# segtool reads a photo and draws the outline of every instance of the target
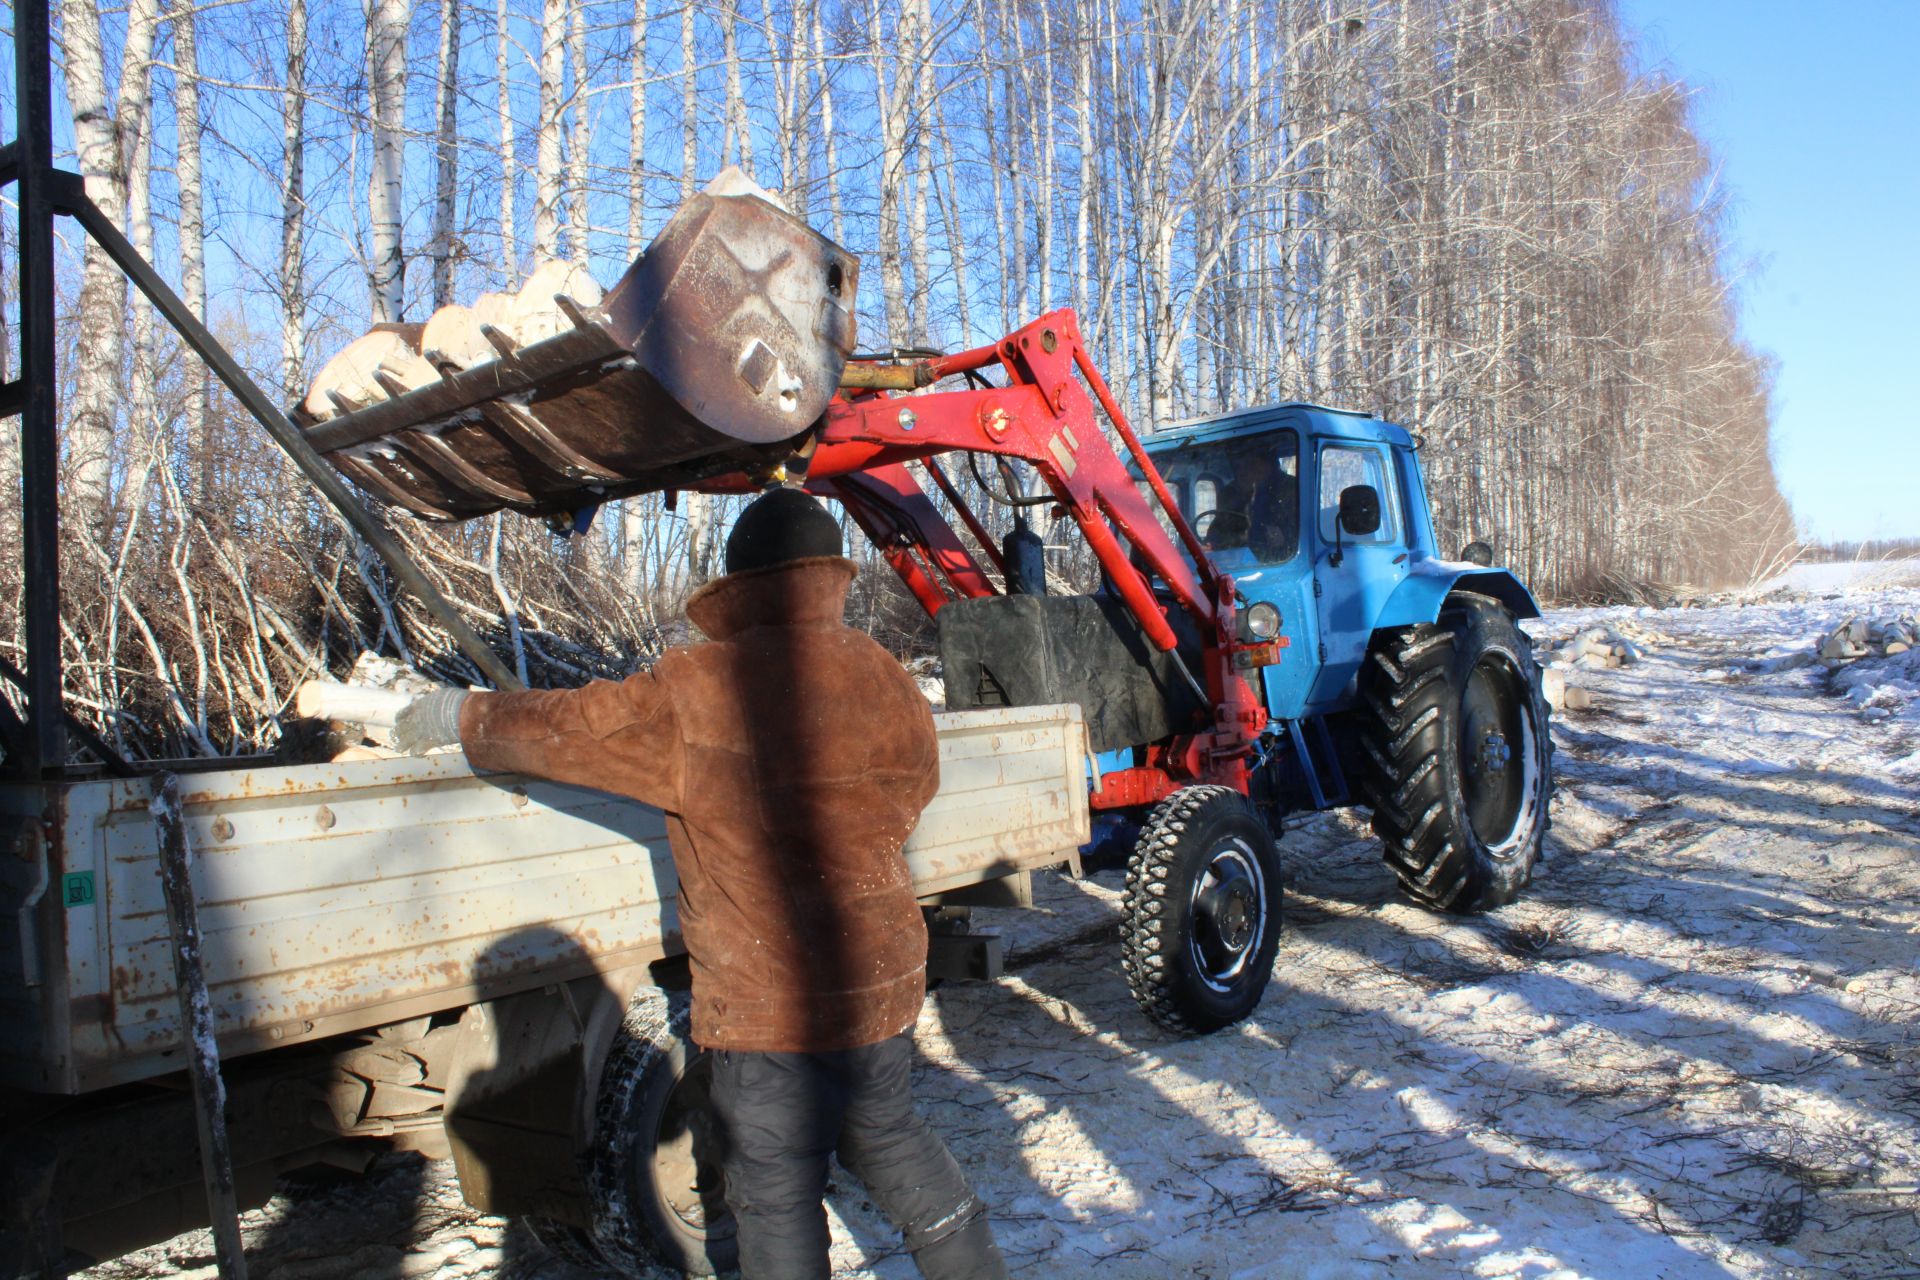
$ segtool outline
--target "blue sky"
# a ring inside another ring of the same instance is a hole
[[[1786,0],[1620,0],[1623,20],[1640,33],[1644,62],[1668,68],[1699,91],[1697,125],[1718,156],[1734,200],[1732,265],[1753,264],[1743,287],[1743,332],[1779,360],[1773,449],[1780,479],[1805,533],[1822,539],[1920,535],[1920,231],[1920,83],[1912,64],[1920,43],[1920,1],[1860,0],[1844,4]]]

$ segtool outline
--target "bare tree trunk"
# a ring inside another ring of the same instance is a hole
[[[839,161],[834,122],[832,86],[825,64],[825,45],[821,24],[820,5],[814,4],[811,15],[812,45],[814,72],[820,84],[824,156],[833,238],[835,242],[843,245],[847,242],[839,176]]]
[[[501,269],[507,286],[511,287],[517,280],[518,251],[516,221],[516,192],[518,179],[514,145],[515,137],[510,88],[510,49],[509,0],[496,0],[496,109],[498,132],[498,151],[501,174],[499,228],[501,244]]]
[[[1095,318],[1087,314],[1088,293],[1090,213],[1093,196],[1093,165],[1092,52],[1094,40],[1091,30],[1081,29],[1074,32],[1076,47],[1075,104],[1079,170],[1076,198],[1075,255],[1070,303],[1079,317],[1083,334],[1089,335],[1096,330]]]
[[[582,267],[590,267],[590,249],[591,213],[589,196],[592,123],[584,0],[570,0],[568,45],[572,74],[572,127],[569,141],[568,176],[571,235],[570,259]]]
[[[155,381],[155,316],[151,305],[142,294],[134,293],[130,321],[132,340],[128,426],[132,437],[129,443],[153,449],[156,423]],[[151,263],[153,256],[154,231],[151,204],[152,133],[150,115],[144,108],[121,120],[123,129],[130,134],[126,167],[129,239],[140,256]],[[129,78],[137,85],[140,98],[150,106],[152,76],[149,68],[123,70],[123,101]]]
[[[171,19],[175,66],[176,173],[179,196],[179,238],[183,299],[191,311],[204,322],[208,319],[202,182],[201,113],[195,16],[189,0],[177,0]],[[209,373],[201,361],[189,357],[185,391],[186,451],[185,475],[193,476],[196,493],[209,489],[214,467],[213,450],[207,437],[210,394]]]
[[[682,170],[680,178],[681,200],[690,198],[696,187],[698,175],[698,83],[696,57],[695,7],[692,0],[683,0],[680,27],[680,48],[682,87]]]
[[[687,7],[682,11],[681,34],[681,52],[683,83],[682,118],[683,138],[681,188],[683,199],[693,194],[697,179],[698,150],[697,143],[697,83],[695,57],[695,33],[691,0],[687,0]],[[687,530],[687,568],[690,582],[696,586],[702,580],[706,561],[705,550],[710,520],[710,498],[704,494],[685,492],[678,496],[685,509]]]
[[[909,242],[914,276],[911,315],[911,341],[918,346],[930,342],[929,319],[931,293],[928,212],[929,189],[933,181],[933,139],[930,125],[935,95],[933,80],[934,50],[930,47],[931,17],[925,0],[904,0],[914,11],[914,42],[908,52],[913,73],[908,115],[918,160],[910,216]]]
[[[101,546],[111,522],[111,451],[120,390],[126,293],[125,278],[101,250],[89,240],[84,257],[72,406],[68,426],[72,490],[68,510]],[[88,194],[112,223],[121,224],[124,213],[124,174],[119,140],[107,93],[99,14],[95,0],[63,0],[61,45],[64,50],[68,98],[74,114],[74,142]],[[135,66],[136,42],[144,28],[149,52],[137,58],[142,65],[150,58],[151,24],[136,22],[130,7],[126,66]]]
[[[1024,65],[1025,51],[1019,12],[1001,10],[1000,17],[1002,32],[1002,107],[1007,128],[1006,151],[996,151],[1006,166],[1009,189],[1008,209],[1011,258],[1012,302],[1006,322],[1008,327],[1032,320],[1029,305],[1029,282],[1023,176],[1026,170],[1018,140],[1021,132],[1013,125],[1020,117],[1021,107],[1016,88],[1014,62]],[[1007,41],[1005,35],[1011,31],[1014,60],[1006,60]],[[1033,109],[1029,101],[1025,109]]]
[[[626,252],[631,260],[647,245],[647,80],[651,74],[647,52],[647,38],[654,26],[650,0],[634,0],[634,20],[632,24],[632,49],[628,55],[628,79],[632,80],[626,104],[626,125],[628,140],[628,168],[626,172]],[[657,525],[658,497],[631,497],[620,502],[620,577],[631,595],[638,598],[647,588],[647,546]]]
[[[889,27],[884,6],[875,3],[870,11],[869,50],[875,86],[876,115],[880,134],[879,213],[878,237],[888,345],[899,346],[909,342],[910,320],[907,306],[900,222],[901,187],[906,180],[906,129],[912,82],[911,51],[918,49],[917,13],[913,0],[903,0],[895,27]]]
[[[1013,293],[1010,238],[1001,158],[998,152],[1000,124],[995,101],[995,79],[988,53],[987,35],[982,12],[975,19],[981,23],[977,68],[980,87],[983,135],[987,140],[987,166],[990,176],[992,198],[993,236],[996,258],[997,314],[994,328],[997,336],[1011,328],[1010,317]]]
[[[943,219],[953,270],[957,315],[960,331],[959,346],[968,347],[974,343],[974,327],[971,311],[970,286],[966,247],[967,234],[963,224],[959,195],[958,169],[943,106],[936,102],[935,106],[946,181],[941,190]]]
[[[365,0],[367,23],[367,68],[372,136],[368,197],[372,244],[368,273],[372,315],[376,322],[400,321],[404,308],[404,276],[402,184],[404,171],[407,46],[410,0]]]
[[[738,0],[720,0],[723,43],[723,58],[726,70],[726,136],[722,151],[723,160],[731,154],[750,178],[755,176],[754,155],[750,124],[742,83],[741,63],[738,42]]]
[[[631,30],[629,121],[629,156],[627,194],[627,248],[629,258],[637,256],[645,245],[646,154],[648,121],[647,84],[649,73],[647,50],[651,20],[649,0],[634,0]],[[628,503],[629,509],[635,509],[638,504]]]
[[[536,195],[534,225],[534,257],[535,263],[559,256],[560,220],[563,178],[562,107],[565,73],[565,26],[569,0],[544,0],[540,37],[538,133],[536,139]]]
[[[433,263],[433,307],[438,309],[454,302],[454,223],[456,208],[458,167],[457,144],[457,101],[461,36],[459,0],[442,0],[437,67],[437,139],[435,200],[432,255]]]
[[[813,112],[809,92],[813,56],[810,43],[813,0],[795,0],[778,52],[774,52],[774,26],[768,0],[761,0],[761,25],[773,67],[780,175],[784,200],[795,215],[805,221],[809,217],[811,198],[811,157]]]
[[[304,169],[307,27],[306,0],[289,0],[285,87],[282,98],[282,174],[281,253],[277,283],[281,316],[281,360],[283,393],[290,398],[304,391],[305,346],[304,235],[305,190]]]

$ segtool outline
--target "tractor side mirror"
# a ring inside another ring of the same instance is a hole
[[[1369,484],[1358,484],[1343,489],[1339,495],[1338,508],[1338,523],[1348,533],[1357,537],[1364,537],[1377,532],[1381,524],[1380,500],[1377,490]]]
[[[1475,540],[1466,544],[1460,554],[1460,559],[1483,567],[1491,567],[1494,562],[1493,550],[1487,542],[1480,540]]]

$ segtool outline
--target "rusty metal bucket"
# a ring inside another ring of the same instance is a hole
[[[464,365],[420,344],[423,326],[390,326],[417,356],[414,379],[377,370],[378,392],[361,401],[331,394],[315,413],[313,398],[294,411],[314,447],[363,488],[424,518],[459,521],[505,508],[560,521],[605,499],[688,484],[707,475],[775,465],[789,455],[790,442],[823,414],[854,344],[858,259],[807,227],[742,178],[726,176],[684,204],[598,307],[554,297],[570,328],[522,346],[487,324],[480,327],[498,357]]]

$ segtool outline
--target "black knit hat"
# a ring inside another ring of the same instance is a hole
[[[802,490],[779,487],[764,494],[745,508],[727,539],[724,565],[728,574],[769,567],[800,558],[843,555],[840,525],[820,502]]]

